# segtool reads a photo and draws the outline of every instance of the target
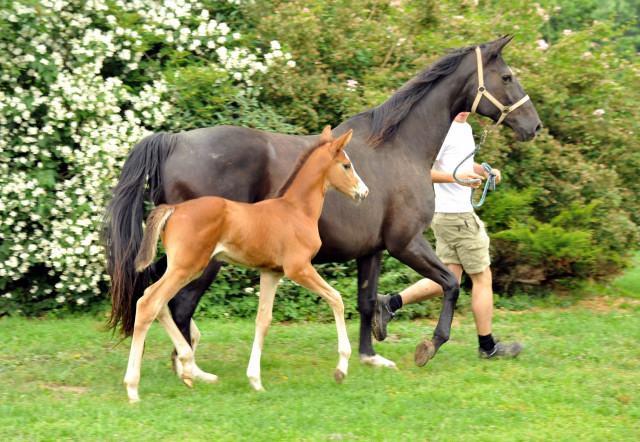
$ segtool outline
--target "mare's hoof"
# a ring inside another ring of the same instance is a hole
[[[416,348],[414,358],[416,365],[420,367],[424,366],[429,360],[433,358],[436,352],[435,345],[429,340],[423,339]]]
[[[183,382],[190,388],[192,389],[194,384],[193,379],[183,378],[182,377]]]
[[[334,379],[339,385],[343,381],[346,375],[341,371],[338,369],[337,368],[334,372]]]

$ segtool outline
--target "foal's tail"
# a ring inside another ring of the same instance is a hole
[[[158,238],[168,219],[175,210],[175,206],[167,205],[163,204],[154,210],[147,219],[146,226],[139,252],[135,259],[134,265],[137,272],[141,272],[147,268],[151,263],[156,255],[157,249]]]
[[[112,308],[107,327],[114,331],[120,326],[120,334],[124,337],[131,336],[134,327],[136,302],[143,294],[150,280],[150,273],[148,269],[141,273],[137,273],[134,268],[134,259],[137,255],[143,232],[142,226],[146,204],[159,203],[164,199],[162,177],[165,163],[176,145],[176,135],[165,133],[157,133],[145,138],[134,146],[124,164],[118,184],[113,190],[113,197],[105,212],[101,234],[101,238],[106,250],[107,268],[111,281],[110,291]]]

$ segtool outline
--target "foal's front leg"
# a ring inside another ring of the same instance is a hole
[[[348,371],[348,361],[351,354],[351,348],[348,337],[344,315],[344,305],[340,293],[323,280],[310,263],[307,266],[297,269],[286,274],[289,278],[304,287],[320,296],[328,302],[334,313],[338,335],[339,362],[334,373],[334,378],[337,383],[341,383]]]
[[[272,321],[272,315],[274,299],[277,285],[283,275],[279,273],[262,270],[260,274],[260,287],[259,304],[256,319],[256,324],[254,341],[251,355],[248,367],[246,372],[251,384],[256,391],[264,391],[261,381],[260,368],[260,362],[263,343]]]

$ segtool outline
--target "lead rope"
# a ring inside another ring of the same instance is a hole
[[[477,208],[482,206],[486,197],[488,190],[495,190],[495,179],[496,175],[488,163],[483,162],[481,166],[484,172],[486,172],[489,176],[480,200],[477,205],[474,201],[474,193],[477,189],[473,188],[471,190],[470,200],[472,207]],[[493,124],[488,128],[484,129],[480,142],[470,154],[463,159],[453,171],[453,177],[457,182],[468,184],[482,181],[479,179],[464,180],[457,177],[456,173],[459,167],[468,159],[474,156],[479,150],[485,141],[487,135],[492,131],[495,126]]]

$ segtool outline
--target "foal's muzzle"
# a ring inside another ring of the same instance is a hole
[[[368,195],[369,191],[367,187],[367,186],[362,183],[363,184],[359,185],[354,194],[354,198],[356,202],[360,202],[365,200]]]

